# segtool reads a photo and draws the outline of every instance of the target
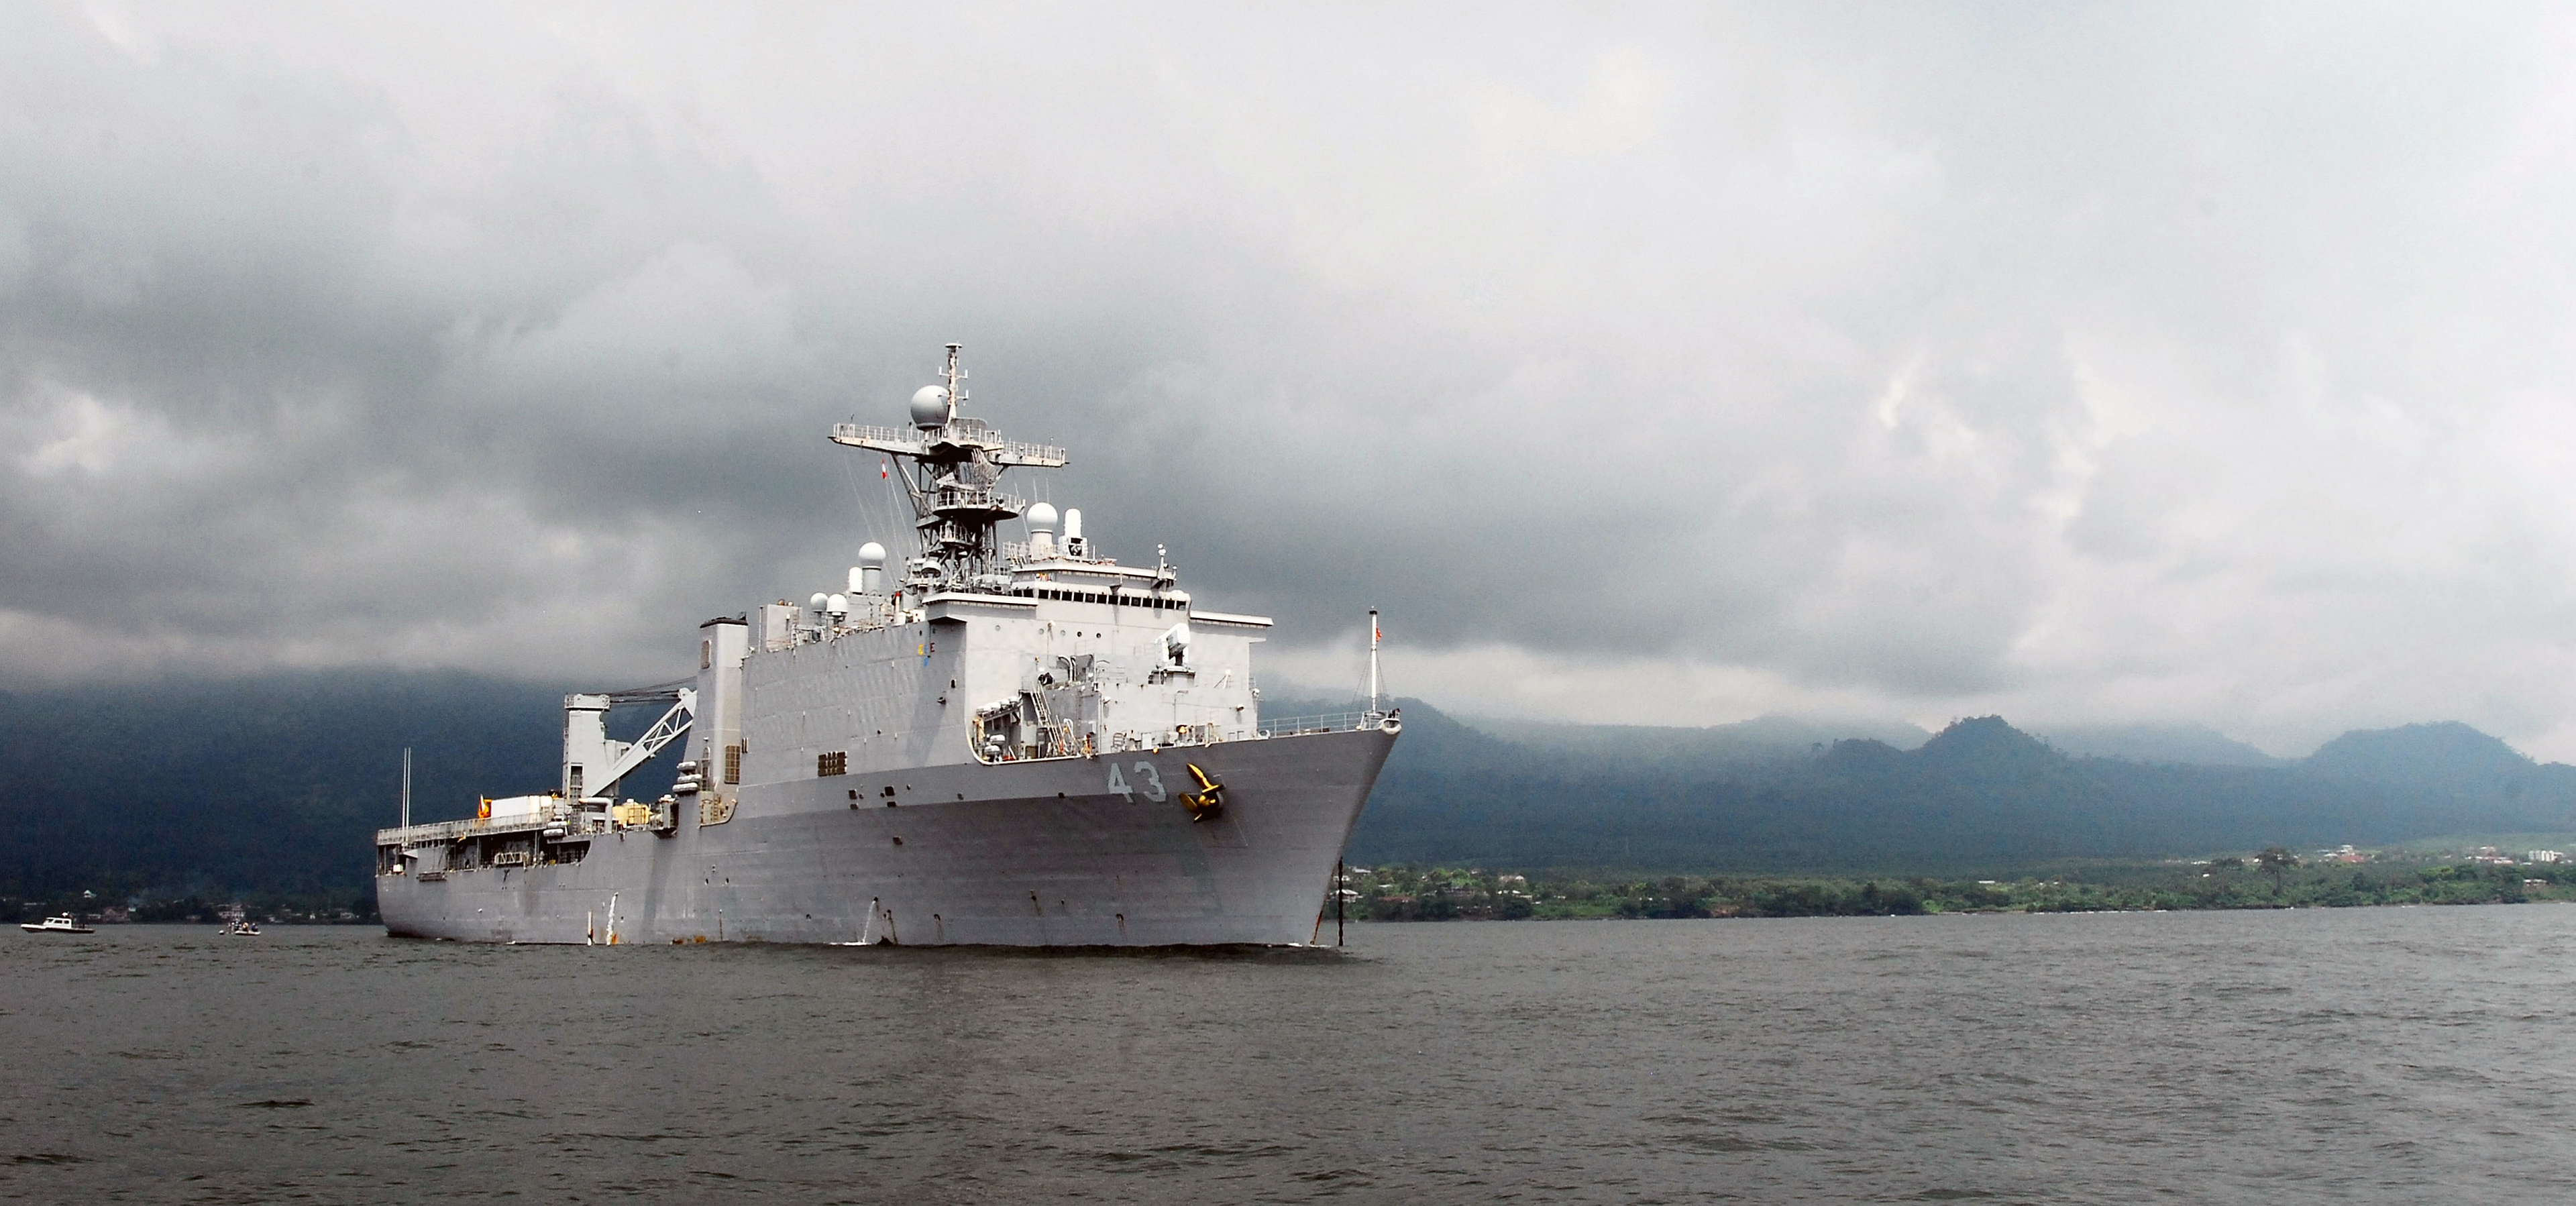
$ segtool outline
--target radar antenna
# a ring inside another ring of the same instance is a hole
[[[898,459],[899,475],[915,513],[918,554],[907,564],[906,588],[925,594],[943,591],[1005,592],[1008,586],[994,529],[1001,521],[1023,515],[1030,504],[997,488],[1003,472],[1011,467],[1058,468],[1068,463],[1064,448],[1003,439],[981,419],[960,416],[957,404],[969,397],[962,385],[969,373],[961,365],[962,344],[950,343],[941,376],[946,386],[926,387],[914,396],[911,431],[850,423],[835,425],[829,438],[837,444],[884,453]]]

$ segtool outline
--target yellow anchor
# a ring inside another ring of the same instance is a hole
[[[1224,785],[1213,780],[1195,763],[1185,765],[1188,771],[1198,784],[1199,790],[1192,792],[1186,791],[1178,794],[1178,798],[1190,814],[1193,823],[1201,822],[1219,815],[1223,808]]]

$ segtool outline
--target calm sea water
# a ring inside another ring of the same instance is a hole
[[[2576,1200],[2576,908],[2541,906],[2311,912],[1356,926],[1346,952],[1124,956],[754,947],[499,948],[387,940],[372,930],[275,927],[262,939],[220,939],[208,928],[124,927],[86,939],[11,935],[0,943],[0,1198],[54,1202],[561,1200],[1376,1202],[1996,1201],[2563,1202]]]

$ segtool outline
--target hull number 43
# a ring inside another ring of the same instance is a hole
[[[1133,784],[1125,777],[1119,764],[1112,762],[1107,765],[1107,789],[1132,803],[1140,790],[1147,801],[1160,802],[1167,798],[1167,793],[1157,769],[1152,762],[1138,761],[1132,764],[1132,770],[1138,778]]]

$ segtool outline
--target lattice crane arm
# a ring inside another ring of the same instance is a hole
[[[597,783],[596,794],[604,796],[612,794],[617,783],[689,731],[693,724],[696,693],[692,687],[677,690],[677,700],[669,710],[613,763]]]

